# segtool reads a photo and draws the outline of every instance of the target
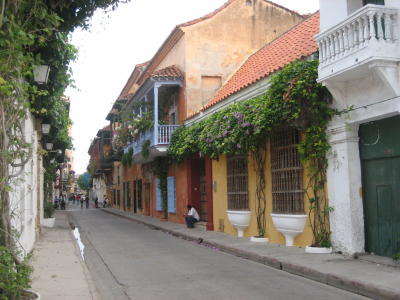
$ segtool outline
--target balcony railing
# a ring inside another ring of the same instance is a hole
[[[380,5],[368,5],[355,12],[342,22],[330,29],[317,35],[316,38],[320,50],[320,79],[328,76],[334,73],[350,67],[349,64],[354,65],[373,56],[386,57],[390,59],[396,51],[393,46],[398,44],[399,31],[398,18],[398,9],[385,7]],[[334,64],[343,61],[344,65],[334,67]],[[351,56],[357,52],[357,58]],[[399,58],[399,52],[393,56]],[[329,70],[322,70],[329,66]],[[346,61],[349,56],[352,59]]]
[[[157,133],[158,133],[156,138],[154,138],[154,134],[155,130],[154,129],[147,131],[134,141],[125,148],[124,152],[127,152],[131,147],[133,150],[133,155],[139,154],[141,152],[143,143],[147,140],[151,141],[150,142],[150,146],[166,146],[170,143],[171,137],[173,133],[180,125],[157,125]]]
[[[158,128],[158,134],[157,141],[158,139],[158,144],[169,144],[170,142],[171,137],[173,133],[179,126],[180,125],[159,125]]]

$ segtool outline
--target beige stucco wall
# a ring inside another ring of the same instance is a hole
[[[158,65],[156,70],[159,70],[172,65],[176,65],[178,66],[180,70],[184,71],[186,66],[185,65],[185,36],[182,36],[179,40],[174,46],[168,53],[159,65]]]
[[[213,160],[212,165],[213,180],[216,184],[216,189],[213,191],[214,227],[216,231],[221,231],[219,225],[223,219],[224,228],[223,232],[233,235],[237,235],[237,231],[230,223],[226,214],[227,206],[227,175],[226,156],[222,156],[217,160]],[[271,243],[281,244],[284,245],[285,241],[284,237],[280,232],[276,231],[271,218],[272,208],[272,191],[270,147],[267,147],[267,154],[265,170],[266,185],[266,189],[265,189],[267,201],[266,210],[266,235],[270,240]],[[249,227],[244,232],[245,237],[258,236],[255,208],[256,175],[254,169],[254,162],[249,154],[248,163],[248,172],[249,176],[248,180],[249,184],[249,207],[252,213]],[[303,233],[297,236],[294,241],[294,246],[304,247],[312,243],[312,231],[307,220],[307,224]],[[308,204],[307,197],[305,197],[304,202],[305,212],[308,212]]]
[[[246,0],[237,0],[211,18],[190,26],[182,28],[185,33],[186,47],[186,89],[187,113],[189,114],[196,111],[210,99],[203,99],[202,83],[201,76],[221,76],[222,85],[248,56],[298,23],[304,19],[300,16],[263,0],[253,0],[250,6],[246,6]]]

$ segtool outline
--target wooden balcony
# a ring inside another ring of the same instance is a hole
[[[161,156],[165,156],[167,153],[167,149],[171,139],[173,133],[180,125],[158,125],[151,130],[144,133],[135,141],[131,143],[126,147],[124,148],[124,152],[127,153],[131,147],[133,150],[133,158],[135,162],[140,163],[151,160],[156,157]],[[149,157],[145,158],[141,155],[143,144],[147,141],[149,141]]]

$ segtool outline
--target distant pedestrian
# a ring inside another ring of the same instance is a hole
[[[81,194],[80,199],[81,208],[83,208],[83,203],[85,199],[85,197],[86,196],[82,195]]]
[[[75,204],[76,198],[76,197],[73,193],[72,198],[73,204]]]
[[[190,205],[187,205],[188,212],[185,216],[185,218],[186,224],[188,228],[194,228],[194,224],[200,220],[198,213],[195,208]]]
[[[96,208],[100,207],[98,205],[98,198],[96,195],[95,202],[95,208]]]
[[[90,208],[89,207],[89,196],[87,195],[85,195],[85,199],[86,209]]]
[[[103,208],[107,208],[108,206],[107,195],[104,195],[103,200]]]

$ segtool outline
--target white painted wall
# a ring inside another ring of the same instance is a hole
[[[99,203],[103,202],[104,198],[104,194],[105,196],[107,192],[106,188],[106,184],[105,181],[103,177],[95,177],[97,178],[93,178],[92,198],[93,201],[97,196]]]
[[[345,19],[351,14],[363,6],[363,0],[320,0],[320,14],[321,18],[320,27],[320,31],[322,32],[336,25]],[[385,0],[385,6],[390,7],[396,8],[400,8],[400,0]]]
[[[10,194],[10,205],[12,217],[12,225],[20,235],[19,240],[20,246],[25,254],[29,253],[33,248],[39,230],[38,215],[42,214],[43,200],[43,193],[42,189],[43,181],[43,174],[39,174],[42,167],[42,161],[38,154],[40,135],[35,129],[35,120],[29,112],[26,120],[23,121],[23,127],[26,141],[31,144],[32,150],[32,154],[31,158],[25,165],[22,170],[19,167],[12,170],[13,174],[20,173],[18,177],[14,178],[12,185],[13,190]]]
[[[361,163],[359,151],[359,140],[358,129],[360,124],[389,117],[400,114],[400,72],[398,55],[383,55],[384,59],[379,56],[376,48],[370,47],[365,50],[370,59],[364,63],[355,60],[341,73],[334,77],[325,77],[322,83],[326,85],[333,95],[333,106],[340,110],[353,107],[352,111],[331,121],[328,128],[329,138],[331,145],[331,150],[328,156],[329,166],[327,172],[327,180],[329,203],[334,209],[330,216],[333,248],[349,254],[365,251],[365,241],[362,190]],[[362,0],[320,0],[321,10],[321,32],[333,26],[337,26],[350,14],[362,6]],[[386,0],[385,5],[391,7],[400,7],[400,0]],[[399,22],[395,25],[400,29]]]

